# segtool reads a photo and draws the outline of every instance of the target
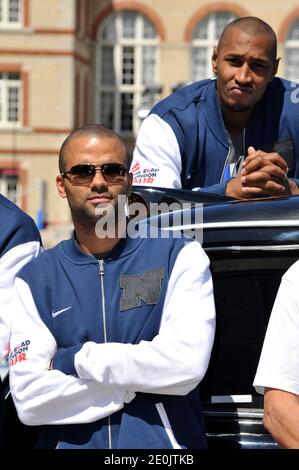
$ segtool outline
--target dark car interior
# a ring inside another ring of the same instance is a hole
[[[217,316],[217,332],[208,373],[202,387],[203,399],[209,402],[212,395],[242,394],[246,395],[255,393],[251,385],[254,377],[267,325],[281,277],[285,269],[278,260],[276,269],[266,265],[266,259],[251,257],[252,267],[248,269],[249,263],[246,257],[235,259],[226,256],[219,259],[213,259],[212,264],[215,297]]]
[[[210,432],[209,447],[242,447],[240,440],[240,435],[242,431],[246,433],[253,431],[253,427],[247,429],[243,427],[240,417],[244,411],[248,420],[257,411],[263,411],[263,397],[257,393],[252,385],[254,378],[268,322],[277,291],[283,274],[299,256],[298,251],[269,253],[262,252],[232,253],[215,253],[211,250],[208,254],[211,260],[211,270],[213,275],[214,289],[217,316],[216,321],[216,333],[214,345],[208,370],[201,384],[201,395],[205,412],[207,432]],[[256,429],[257,439],[261,439],[261,434],[265,432],[260,418],[260,430]],[[220,441],[219,435],[222,431],[223,435]]]

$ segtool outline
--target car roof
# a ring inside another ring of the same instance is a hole
[[[192,231],[202,231],[201,241],[204,246],[215,246],[232,244],[249,245],[253,244],[262,245],[277,245],[281,247],[299,243],[299,196],[291,196],[276,198],[260,198],[248,200],[215,200],[208,203],[195,200],[186,201],[178,198],[179,205],[173,208],[169,205],[171,212],[167,212],[164,205],[164,213],[157,215],[150,216],[146,222],[164,229],[181,230],[192,236]],[[169,190],[164,190],[164,199],[169,194]],[[181,194],[177,191],[177,197]]]

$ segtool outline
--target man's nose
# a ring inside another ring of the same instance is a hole
[[[251,72],[250,68],[247,63],[245,63],[240,67],[239,67],[235,77],[236,81],[237,81],[242,84],[247,84],[245,83],[251,82],[252,78]]]
[[[96,168],[95,170],[95,174],[91,182],[91,188],[94,187],[103,187],[103,186],[107,187],[107,183],[104,177],[100,168]]]

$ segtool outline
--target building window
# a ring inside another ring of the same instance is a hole
[[[22,0],[0,0],[0,27],[21,27],[21,16]]]
[[[96,120],[120,133],[129,135],[138,131],[139,121],[137,117],[137,110],[143,105],[143,96],[146,89],[156,86],[157,78],[158,48],[158,36],[154,26],[146,17],[133,11],[120,11],[109,16],[99,29],[97,37],[97,44],[96,65],[97,69],[96,78]]]
[[[0,127],[12,126],[16,125],[20,125],[20,112],[21,90],[21,82],[19,73],[11,72],[0,72]]]
[[[293,24],[288,33],[285,45],[285,77],[290,80],[299,81],[299,18]]]
[[[236,16],[229,12],[218,12],[210,14],[200,21],[193,30],[191,47],[192,55],[191,60],[192,68],[191,73],[192,81],[200,80],[212,77],[212,71],[211,60],[213,48],[218,42],[220,35],[224,28],[228,23],[236,18]]]
[[[0,169],[0,193],[2,194],[16,204],[17,202],[19,179],[17,170],[13,169]]]

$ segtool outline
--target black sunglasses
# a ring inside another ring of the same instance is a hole
[[[61,176],[64,178],[69,177],[70,181],[76,183],[85,183],[91,181],[95,175],[97,170],[99,170],[107,182],[120,182],[124,180],[125,176],[128,171],[124,165],[116,163],[107,163],[102,165],[86,164],[79,164],[74,166],[68,171],[61,173]]]

